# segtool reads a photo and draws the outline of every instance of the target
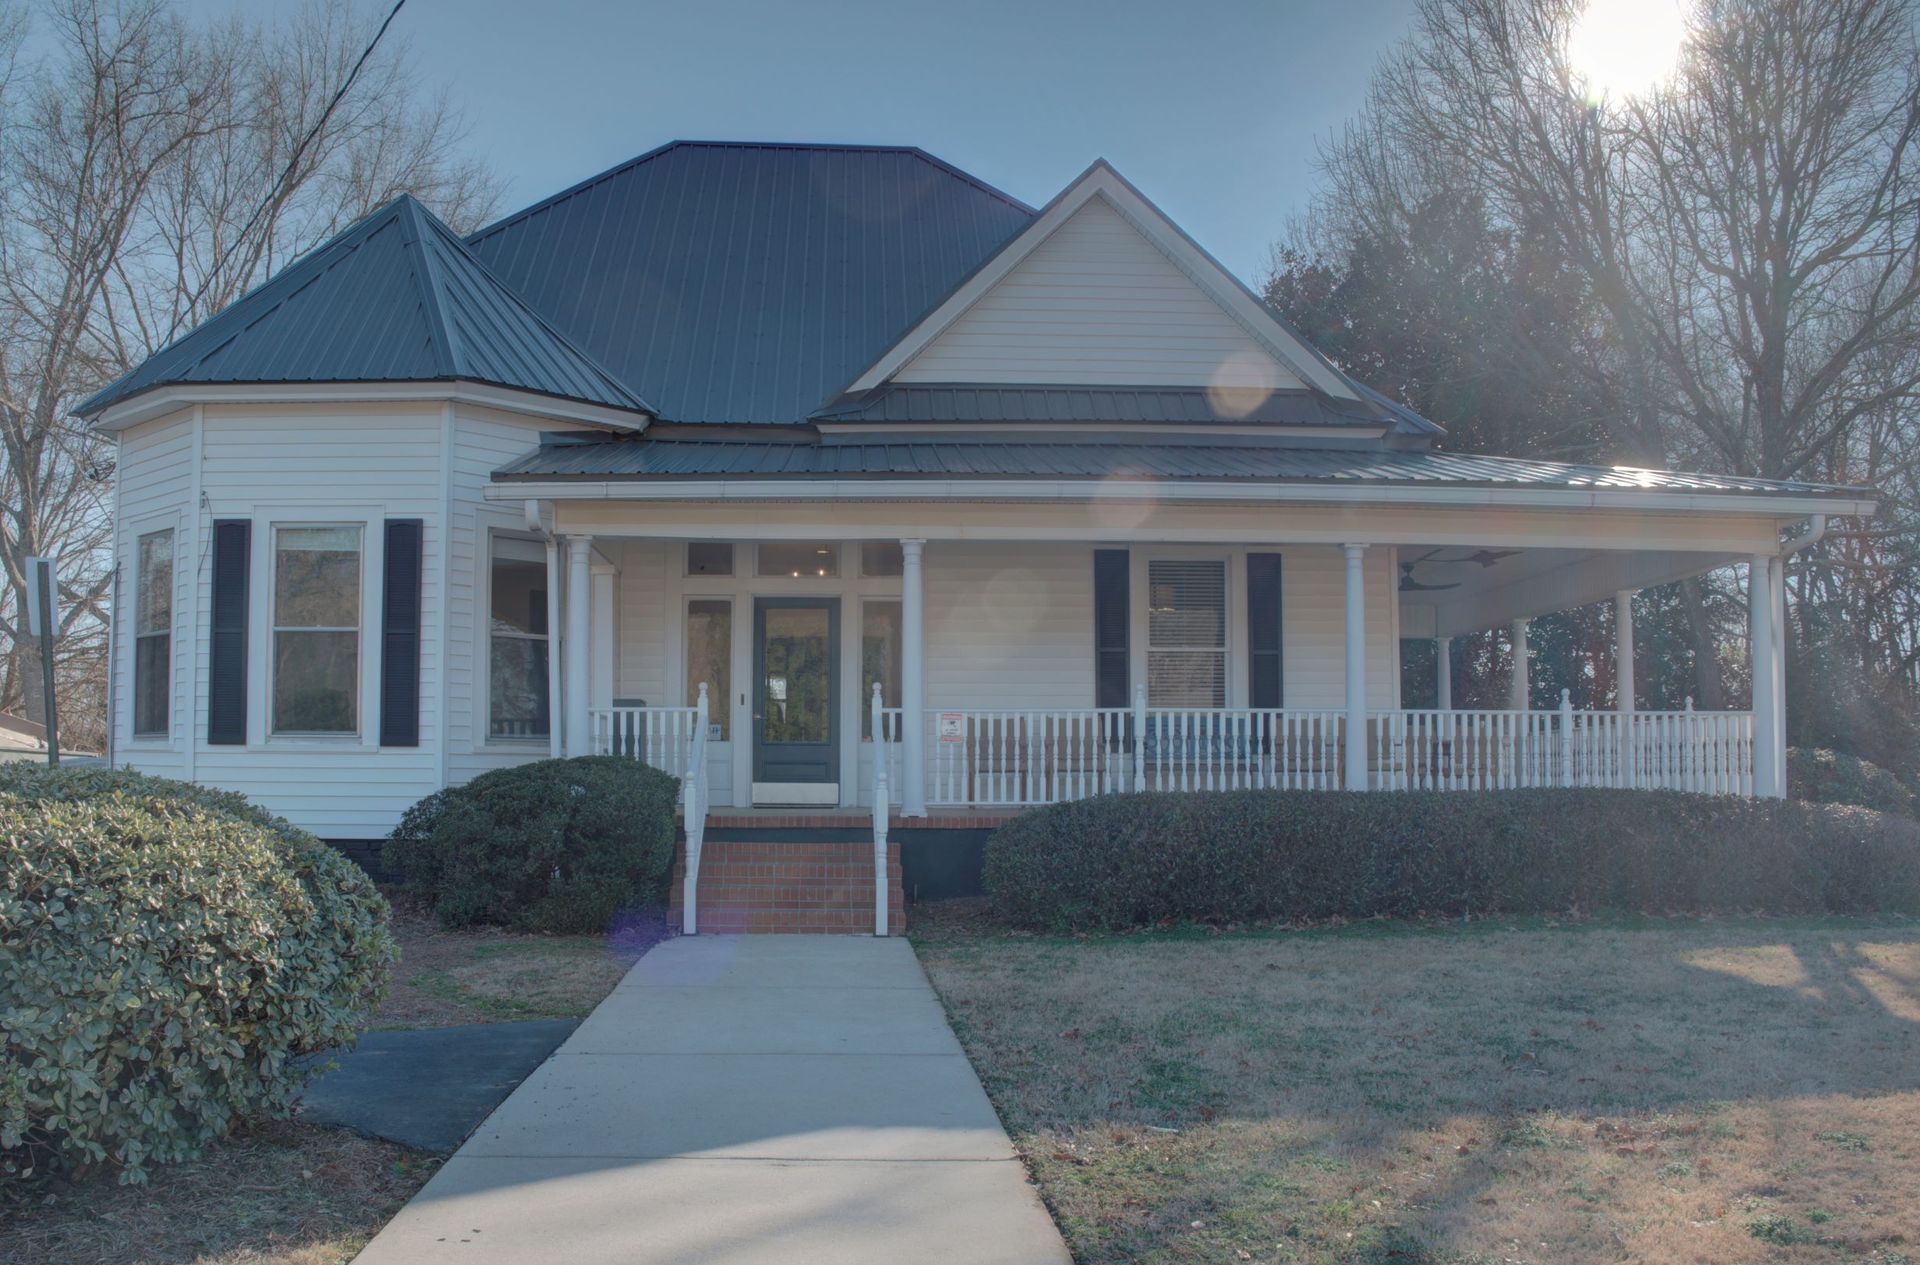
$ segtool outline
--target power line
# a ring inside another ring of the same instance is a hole
[[[362,52],[320,116],[292,152],[285,167],[239,233],[233,237],[212,268],[205,275],[189,302],[174,313],[165,342],[171,344],[183,313],[195,310],[214,279],[219,276],[234,252],[258,223],[292,176],[305,152],[316,138],[351,87],[407,0],[397,0]]]

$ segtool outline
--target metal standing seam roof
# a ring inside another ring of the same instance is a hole
[[[1034,216],[1030,207],[915,148],[674,142],[603,173],[473,234],[466,242],[477,257],[580,346],[674,422],[798,424],[860,372]]]
[[[495,472],[495,481],[562,480],[665,480],[707,478],[794,479],[923,476],[949,478],[1054,478],[1485,485],[1573,489],[1800,495],[1872,495],[1864,490],[1807,483],[1416,450],[1336,450],[1265,446],[988,442],[810,443],[643,440],[547,444]]]
[[[955,423],[960,422],[1081,422],[1242,425],[1251,423],[1396,428],[1396,419],[1380,410],[1357,406],[1342,410],[1328,397],[1306,390],[1275,392],[1249,402],[1249,408],[1235,411],[1231,397],[1219,397],[1204,388],[1110,388],[1050,386],[905,385],[893,384],[815,412],[810,420],[817,422]]]
[[[457,236],[412,196],[403,195],[315,250],[81,404],[76,411],[86,416],[159,385],[194,383],[395,382],[468,380],[591,403],[627,412],[651,413],[646,401],[572,344],[471,255]]]

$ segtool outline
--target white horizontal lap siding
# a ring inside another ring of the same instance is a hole
[[[1285,706],[1300,710],[1345,708],[1345,558],[1338,548],[1320,547],[1282,548],[1282,651]],[[1394,571],[1389,550],[1375,547],[1365,554],[1367,694],[1369,708],[1390,708],[1397,693],[1398,659],[1392,612]]]
[[[157,776],[180,777],[187,772],[186,743],[192,722],[192,648],[188,643],[194,579],[192,548],[193,422],[189,411],[133,427],[121,436],[115,473],[117,509],[115,556],[118,565],[111,692],[114,705],[113,745],[116,761]],[[139,535],[169,527],[175,532],[172,670],[170,700],[170,734],[165,739],[133,738],[134,618],[138,575],[137,544]]]
[[[349,508],[376,518],[363,543],[363,568],[382,567],[384,543],[377,520],[416,517],[424,522],[420,746],[382,749],[353,738],[335,742],[285,740],[254,732],[247,746],[208,746],[204,742],[210,633],[210,564],[198,562],[193,721],[197,731],[196,781],[237,791],[324,838],[361,839],[384,836],[407,806],[438,787],[444,666],[437,631],[445,626],[445,595],[441,592],[442,554],[446,547],[442,409],[437,405],[206,405],[203,422],[201,485],[205,503],[202,519],[249,518],[256,524],[252,547],[256,554],[273,548],[269,523],[326,520],[331,512]],[[372,672],[381,612],[362,612],[362,673]],[[257,600],[248,639],[271,638],[265,603]],[[249,693],[267,700],[271,683],[250,673]],[[378,711],[360,716],[363,735],[378,735]]]
[[[616,634],[619,641],[615,665],[615,697],[644,699],[649,706],[691,705],[693,700],[681,700],[684,687],[670,688],[667,669],[669,604],[667,580],[670,554],[678,561],[681,548],[666,542],[642,540],[607,540],[598,546],[616,565]],[[717,712],[725,701],[715,696],[709,703]],[[736,603],[735,620],[743,617]]]
[[[926,546],[924,569],[926,704],[931,709],[1032,709],[1092,707],[1094,698],[1092,575],[1092,546],[1083,544],[936,542]]]
[[[1273,389],[1300,385],[1247,330],[1105,201],[1096,197],[1067,221],[895,375],[896,382],[924,382],[1164,386],[1253,385]]]
[[[448,577],[448,634],[445,640],[448,688],[448,782],[459,783],[490,769],[548,757],[549,741],[489,742],[487,723],[488,623],[486,577],[490,531],[526,533],[524,510],[519,503],[487,503],[483,497],[493,471],[527,454],[539,444],[541,431],[559,429],[561,424],[460,405],[454,409],[448,504],[451,523]]]

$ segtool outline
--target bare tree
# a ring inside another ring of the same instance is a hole
[[[1605,325],[1605,354],[1590,365],[1618,406],[1609,419],[1612,458],[1681,464],[1781,479],[1841,477],[1883,483],[1910,479],[1911,441],[1920,386],[1920,76],[1912,0],[1702,0],[1693,7],[1685,53],[1672,83],[1631,100],[1597,98],[1568,62],[1568,34],[1581,0],[1422,0],[1414,34],[1375,74],[1364,115],[1325,151],[1328,184],[1314,224],[1404,234],[1410,211],[1439,190],[1468,188],[1484,199],[1494,225],[1550,247],[1580,273]],[[1716,627],[1702,592],[1691,605],[1698,648],[1735,630]],[[1863,539],[1835,547],[1848,557],[1885,556]]]
[[[113,582],[106,507],[112,476],[110,448],[68,415],[74,404],[304,251],[402,190],[415,192],[457,224],[475,222],[492,208],[498,189],[481,164],[458,157],[463,127],[445,99],[417,91],[403,42],[382,43],[329,113],[378,24],[343,0],[320,0],[279,24],[190,22],[166,0],[56,0],[30,9],[0,1],[0,711],[36,704],[39,675],[24,640],[25,557],[57,553],[61,565],[60,687],[77,737],[98,741],[104,731],[104,620]]]

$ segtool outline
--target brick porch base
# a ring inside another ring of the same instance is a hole
[[[709,839],[703,846],[698,892],[697,931],[703,934],[768,933],[872,934],[874,925],[873,850],[871,839],[855,842],[794,841],[748,842]],[[900,935],[905,930],[900,844],[888,843],[889,935]],[[676,850],[671,889],[670,923],[680,926],[684,871],[683,843]]]

